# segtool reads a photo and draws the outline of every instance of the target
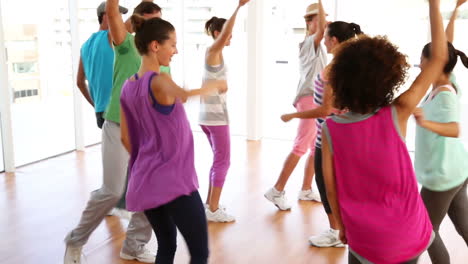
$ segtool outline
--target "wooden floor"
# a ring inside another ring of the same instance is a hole
[[[232,137],[232,163],[221,202],[237,217],[237,222],[230,224],[209,224],[210,246],[210,263],[270,263],[317,263],[342,264],[347,263],[347,250],[334,248],[320,249],[309,246],[307,242],[308,235],[319,233],[327,228],[326,216],[320,203],[310,202],[298,202],[295,198],[301,185],[303,166],[302,160],[292,177],[286,189],[293,206],[291,212],[280,212],[263,197],[263,193],[274,183],[292,143],[288,141],[266,140],[259,142],[248,142],[242,137]],[[88,148],[83,152],[74,152],[19,168],[15,174],[0,174],[0,263],[17,264],[52,264],[61,263],[64,251],[63,239],[68,231],[76,225],[92,190],[99,188],[102,177],[100,145]],[[118,256],[128,221],[114,216],[106,218],[93,234],[84,249],[88,264],[139,263],[121,260]],[[212,157],[205,137],[199,133],[195,133],[196,161],[202,197],[206,195],[208,181],[207,177]],[[447,218],[441,231],[452,258],[452,263],[459,264],[468,263],[468,249]],[[188,256],[184,240],[179,236],[179,248],[176,255],[176,263],[188,263]],[[156,243],[153,237],[149,246],[151,250],[156,250]],[[419,263],[431,263],[425,253]]]

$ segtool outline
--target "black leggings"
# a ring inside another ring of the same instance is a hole
[[[350,251],[348,254],[348,264],[361,264],[361,263]],[[418,257],[414,259],[400,264],[417,264],[418,262],[419,257]]]
[[[423,187],[421,191],[421,195],[426,207],[436,235],[434,241],[428,249],[429,255],[433,264],[450,264],[450,258],[447,250],[439,234],[439,228],[442,221],[445,217],[448,214],[457,231],[468,246],[468,208],[467,187],[468,179],[464,183],[450,190],[441,192],[437,192],[429,190]]]
[[[208,238],[206,217],[203,204],[197,190],[189,196],[182,196],[169,203],[153,209],[147,210],[144,212],[152,226],[157,238],[158,246],[156,261],[157,264],[173,264],[177,245],[177,227],[187,243],[191,257],[190,264],[206,264],[208,260]]]
[[[320,195],[322,203],[327,214],[331,214],[332,212],[327,198],[326,191],[325,183],[323,174],[322,163],[322,153],[321,148],[316,148],[315,151],[314,163],[315,173],[315,178],[316,182]]]

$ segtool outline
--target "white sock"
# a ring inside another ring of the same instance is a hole
[[[283,192],[278,190],[277,190],[274,186],[273,189],[273,190],[276,195],[279,195]]]

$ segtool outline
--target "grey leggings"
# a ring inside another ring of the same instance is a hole
[[[457,231],[468,246],[468,208],[467,187],[468,179],[464,183],[450,190],[441,192],[437,192],[429,190],[423,187],[421,191],[421,195],[426,207],[434,229],[436,236],[434,241],[428,249],[429,255],[433,264],[450,264],[450,258],[447,250],[439,234],[439,228],[442,221],[447,214],[447,212]]]

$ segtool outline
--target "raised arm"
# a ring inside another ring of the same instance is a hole
[[[94,107],[94,103],[93,100],[90,95],[87,84],[86,83],[86,78],[82,61],[81,57],[80,56],[79,66],[77,74],[77,85],[79,89],[87,101]]]
[[[231,37],[233,29],[239,9],[251,0],[239,0],[239,3],[234,12],[230,18],[225,24],[223,28],[218,37],[217,37],[212,45],[209,50],[210,53],[220,53],[224,47],[227,40]]]
[[[106,13],[108,18],[109,28],[110,35],[113,43],[118,46],[123,43],[126,37],[127,32],[127,27],[123,20],[122,16],[119,10],[119,0],[107,0],[106,5]]]
[[[453,11],[449,22],[446,28],[446,33],[447,41],[451,43],[453,43],[454,39],[455,23],[456,20],[458,15],[458,8],[466,2],[468,0],[458,0],[455,7],[454,11]]]
[[[417,105],[425,94],[430,86],[442,72],[444,66],[448,59],[447,39],[446,38],[443,26],[442,18],[440,12],[440,0],[429,0],[429,7],[431,30],[431,36],[432,40],[431,47],[431,56],[427,64],[407,91],[402,94],[395,100],[394,104],[397,110],[400,127],[403,133],[406,129],[407,120],[414,111]]]
[[[319,0],[318,3],[319,7],[318,14],[318,19],[317,30],[314,39],[314,46],[316,50],[322,40],[324,36],[324,33],[326,25],[326,18],[325,13],[322,2],[323,1]]]

